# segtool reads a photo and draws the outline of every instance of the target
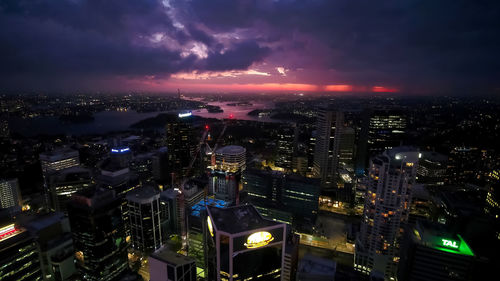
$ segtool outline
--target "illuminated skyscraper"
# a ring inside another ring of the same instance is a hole
[[[489,215],[498,221],[500,221],[500,169],[496,169],[498,170],[493,170],[490,174],[488,187],[489,189],[486,198],[485,213]]]
[[[286,224],[263,219],[252,205],[241,205],[224,209],[208,206],[207,210],[208,214],[207,221],[206,239],[208,248],[208,280],[273,280],[280,279],[284,263],[286,232]]]
[[[79,156],[78,151],[67,148],[63,148],[52,151],[46,152],[40,154],[39,157],[41,163],[42,171],[45,176],[53,172],[68,168],[74,167],[80,165]]]
[[[372,112],[369,123],[368,138],[368,148],[369,156],[373,156],[381,153],[386,150],[399,146],[405,135],[407,124],[406,116],[402,112],[395,110],[377,110]]]
[[[402,244],[402,252],[400,264],[398,272],[398,280],[404,281],[433,280],[445,281],[468,280],[476,280],[472,274],[472,270],[474,261],[474,253],[466,242],[461,236],[447,230],[444,225],[430,223],[422,221],[418,221],[415,227],[410,227],[405,234],[405,238]]]
[[[384,275],[385,280],[394,280],[396,276],[399,248],[400,228],[408,219],[411,201],[411,190],[415,180],[419,157],[419,152],[407,147],[397,147],[371,159],[367,189],[360,233],[356,242],[355,253],[355,269],[366,274],[380,273]]]
[[[314,159],[313,176],[321,179],[321,183],[325,191],[334,190],[336,187],[336,177],[339,160],[340,137],[344,121],[344,114],[341,112],[324,111],[319,111],[318,116]]]
[[[53,172],[49,175],[47,180],[48,184],[48,189],[50,197],[50,209],[53,211],[57,211],[66,212],[66,205],[72,194],[80,190],[86,189],[92,185],[92,178],[90,170],[77,166]]]
[[[168,156],[171,167],[171,172],[175,173],[175,178],[182,178],[186,176],[191,157],[195,150],[195,145],[196,141],[193,130],[192,121],[190,115],[185,117],[179,117],[177,120],[167,123],[166,128],[166,146],[168,150]]]
[[[126,196],[131,236],[131,248],[144,255],[148,255],[155,250],[160,248],[165,240],[162,236],[161,226],[160,203],[160,192],[151,186],[146,186],[129,191]]]
[[[340,134],[339,155],[339,166],[346,169],[350,170],[350,171],[354,169],[353,161],[354,155],[355,132],[353,128],[347,127],[343,127]]]
[[[21,207],[21,195],[19,187],[18,180],[16,179],[9,180],[0,180],[0,209],[3,209],[17,207]]]
[[[298,133],[298,129],[295,124],[287,124],[281,126],[278,130],[277,138],[276,157],[275,166],[282,168],[284,171],[288,172],[292,171],[292,160],[295,150],[295,146],[297,142]]]
[[[241,182],[241,172],[245,170],[246,164],[246,149],[240,146],[230,145],[232,146],[226,146],[221,148],[216,151],[216,158],[215,167],[210,171],[209,190],[217,198],[228,202],[239,203],[239,193]]]
[[[33,237],[23,228],[18,227],[14,224],[4,224],[0,226],[0,280],[5,281],[30,280],[43,280],[40,267],[39,254]]]
[[[68,212],[73,238],[73,242],[77,267],[83,280],[115,280],[128,268],[127,253],[127,245],[124,224],[122,218],[120,199],[116,197],[114,191],[105,189],[90,189],[76,193],[72,198],[71,204],[68,204]]]

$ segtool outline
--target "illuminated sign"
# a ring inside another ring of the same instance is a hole
[[[5,226],[1,228],[0,229],[0,239],[1,241],[4,237],[9,236],[17,231],[14,224],[10,224],[10,225]]]
[[[111,152],[114,153],[122,153],[130,151],[130,148],[126,147],[128,148],[115,149],[111,149]]]
[[[207,225],[210,233],[212,237],[214,236],[213,229],[213,227],[210,216],[207,216]]]
[[[441,245],[445,247],[454,249],[458,249],[460,245],[460,242],[455,240],[443,239],[441,239]]]
[[[248,248],[258,248],[264,246],[268,244],[272,241],[274,240],[274,238],[271,234],[271,233],[264,231],[260,232],[257,232],[250,235],[247,239],[247,243],[243,244]]]
[[[180,118],[188,117],[192,115],[192,112],[187,112],[185,113],[179,113],[178,116]]]

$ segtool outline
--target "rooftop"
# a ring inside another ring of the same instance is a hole
[[[228,208],[222,208],[207,206],[208,210],[211,215],[212,220],[217,230],[223,231],[231,234],[260,229],[261,228],[284,224],[265,219],[261,216],[253,205],[240,205]]]
[[[195,262],[193,258],[179,254],[170,250],[165,247],[162,247],[155,252],[150,255],[150,257],[167,263],[172,264],[176,266],[178,265],[189,264]]]
[[[298,273],[303,273],[315,275],[320,275],[331,276],[333,281],[333,276],[335,276],[336,268],[336,262],[332,260],[322,258],[310,255],[311,254],[306,254],[300,261],[298,267]]]
[[[246,150],[244,147],[235,145],[228,145],[230,146],[225,146],[221,148],[217,149],[216,153],[219,154],[224,154],[235,155],[242,154],[246,152]]]
[[[474,256],[474,254],[471,249],[468,245],[459,234],[449,231],[445,226],[440,224],[423,221],[418,221],[413,234],[413,238],[416,243],[442,251],[459,255]]]
[[[127,193],[126,198],[129,202],[130,201],[136,202],[142,204],[153,201],[154,200],[159,199],[160,195],[160,194],[159,190],[158,190],[152,186],[142,186],[144,187],[137,188],[132,190]]]

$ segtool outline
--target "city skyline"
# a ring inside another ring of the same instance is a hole
[[[499,4],[494,1],[442,1],[438,3],[422,1],[360,3],[349,1],[233,1],[226,0],[206,1],[148,0],[144,1],[63,1],[1,1],[0,6],[0,24],[10,27],[0,30],[1,91],[44,91],[48,92],[85,91],[124,92],[136,91],[155,92],[173,92],[178,88],[191,92],[250,92],[359,93],[440,94],[459,94],[463,95],[498,94],[500,87],[496,78],[499,74],[500,57],[497,53],[500,43],[496,33],[500,25]]]

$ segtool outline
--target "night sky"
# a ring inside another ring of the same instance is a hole
[[[395,92],[409,94],[463,94],[500,93],[500,0],[463,0],[395,1],[353,0],[162,0],[109,0],[105,1],[65,0],[0,0],[0,91],[133,91],[174,92],[177,88],[193,92],[267,92],[271,91],[336,92]]]

